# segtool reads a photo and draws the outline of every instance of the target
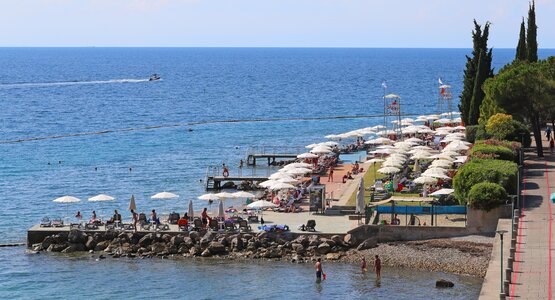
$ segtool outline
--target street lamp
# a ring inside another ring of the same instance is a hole
[[[501,299],[505,299],[505,295],[503,285],[503,235],[509,231],[505,230],[497,230],[496,233],[500,235],[500,267],[501,265],[500,272],[501,277],[500,284],[500,295]]]

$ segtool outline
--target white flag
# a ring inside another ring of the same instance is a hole
[[[442,78],[438,78],[438,83],[441,85],[443,85],[443,83],[441,79]]]
[[[386,83],[384,80],[382,83],[382,86],[385,90],[387,87]]]

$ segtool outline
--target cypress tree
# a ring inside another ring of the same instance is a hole
[[[466,56],[467,59],[466,68],[464,72],[463,86],[463,90],[460,96],[459,110],[461,111],[461,118],[466,125],[473,125],[477,124],[479,115],[479,107],[483,99],[483,91],[481,98],[479,95],[475,102],[476,102],[477,106],[472,104],[476,86],[479,90],[478,94],[481,92],[481,87],[484,81],[488,78],[493,77],[493,69],[491,69],[492,55],[492,50],[487,48],[487,43],[489,35],[489,29],[490,23],[486,22],[483,31],[479,24],[474,19],[474,25],[475,27],[472,33],[473,41],[473,46],[472,57]],[[477,76],[479,63],[481,52],[483,52],[482,59],[482,73],[480,77]]]
[[[529,8],[528,17],[528,24],[526,40],[527,52],[527,58],[529,62],[538,62],[538,57],[537,30],[535,12],[535,4],[533,0]]]
[[[473,125],[477,125],[480,115],[480,105],[482,104],[484,97],[484,93],[482,89],[482,85],[485,80],[489,77],[490,71],[487,66],[488,54],[482,49],[480,52],[478,62],[476,76],[474,81],[475,83],[471,100],[470,105],[468,121],[468,124]]]
[[[526,36],[524,20],[524,18],[521,23],[520,30],[518,45],[517,44],[516,52],[515,61],[525,61],[527,57]]]

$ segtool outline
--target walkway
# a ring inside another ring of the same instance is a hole
[[[555,179],[555,155],[549,153],[548,148],[544,158],[538,158],[530,152],[525,162],[523,196],[523,210],[519,224],[519,234],[517,238],[517,245],[513,275],[510,287],[510,294],[512,299],[553,299],[553,274],[552,261],[553,251],[552,247],[553,239],[553,206],[549,198]]]

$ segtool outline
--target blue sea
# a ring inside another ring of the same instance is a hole
[[[229,164],[232,174],[237,172],[239,162],[252,146],[300,149],[309,143],[325,141],[324,136],[379,124],[382,118],[329,119],[334,116],[363,116],[379,114],[383,111],[381,82],[387,81],[388,93],[400,94],[403,113],[416,115],[436,112],[438,78],[453,86],[454,96],[460,93],[467,49],[303,49],[267,48],[2,48],[0,52],[0,230],[0,243],[25,241],[26,230],[45,216],[69,216],[80,210],[87,218],[93,209],[107,215],[113,209],[126,210],[131,194],[136,195],[138,211],[185,211],[189,200],[193,199],[197,210],[207,205],[196,198],[204,193],[204,179],[208,165]],[[120,296],[133,296],[140,290],[149,294],[162,281],[177,284],[189,280],[193,282],[231,268],[237,273],[215,278],[225,293],[225,286],[249,290],[248,298],[262,298],[269,288],[251,289],[272,284],[273,276],[261,277],[252,274],[279,272],[277,278],[303,278],[304,274],[312,274],[310,268],[286,265],[276,269],[272,265],[261,263],[254,271],[250,265],[217,263],[207,265],[197,262],[101,262],[41,254],[37,256],[25,254],[25,248],[0,248],[1,266],[0,298],[45,298],[46,294],[67,298],[96,295],[82,286],[82,281],[97,289],[117,290]],[[357,299],[358,291],[415,296],[385,282],[380,288],[371,288],[372,282],[359,276],[351,276],[349,266],[337,266],[341,282],[305,289],[284,280],[284,294],[270,294],[277,298],[288,296],[311,298],[338,295],[339,289],[353,289]],[[494,49],[494,66],[496,71],[513,59],[513,49]],[[101,193],[117,197],[115,202],[94,205],[85,199]],[[178,200],[151,200],[150,196],[163,190],[181,195]],[[455,276],[455,280],[477,295],[480,283]],[[51,200],[64,195],[76,196],[84,201],[74,204],[57,204]],[[170,296],[187,290],[185,284],[183,289],[160,290],[155,294]],[[420,277],[398,272],[395,280],[408,282]],[[270,170],[262,166],[242,171],[266,175]],[[117,270],[119,278],[132,278],[129,282],[105,280]],[[162,80],[149,83],[148,78],[153,73],[161,74]],[[540,58],[555,54],[555,50],[540,50]],[[219,295],[211,292],[198,297],[215,298]],[[431,273],[421,279],[438,277]],[[324,118],[320,120],[302,120],[302,118]],[[97,294],[98,298],[109,298],[106,294]],[[243,120],[238,122],[218,122],[227,120]],[[153,268],[156,272],[150,273],[144,268]],[[203,276],[191,276],[192,271]],[[85,289],[75,294],[77,288]]]

